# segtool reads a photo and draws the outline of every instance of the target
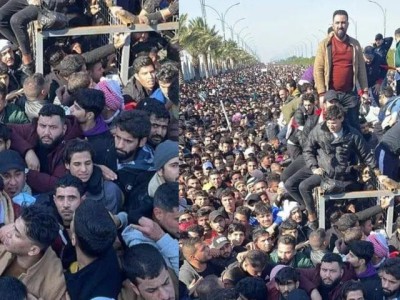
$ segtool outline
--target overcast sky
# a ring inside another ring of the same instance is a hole
[[[349,28],[347,32],[350,36],[355,37],[355,21],[357,25],[357,37],[363,47],[373,42],[376,33],[384,33],[383,13],[379,6],[366,0],[258,0],[204,0],[207,5],[211,6],[221,14],[225,12],[230,6],[239,2],[240,4],[232,7],[225,16],[225,23],[231,27],[242,18],[246,18],[236,23],[234,30],[237,34],[242,31],[241,36],[247,40],[247,44],[258,53],[262,61],[266,62],[298,53],[307,51],[307,56],[310,56],[310,47],[314,56],[317,40],[321,41],[332,22],[332,15],[335,10],[340,9],[346,10],[351,18]],[[386,36],[393,36],[395,30],[400,27],[400,0],[376,0],[386,11]],[[180,14],[188,13],[189,19],[202,16],[200,0],[180,0]],[[210,8],[206,7],[207,24],[216,26],[222,37],[222,25],[216,12]],[[226,37],[231,38],[231,30],[225,26]]]

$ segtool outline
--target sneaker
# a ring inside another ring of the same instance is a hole
[[[34,74],[35,72],[35,63],[32,61],[31,63],[24,65],[26,64],[22,64],[21,67],[21,71],[27,75],[30,76]]]

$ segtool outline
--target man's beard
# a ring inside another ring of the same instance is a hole
[[[346,34],[346,30],[344,29],[338,29],[335,33],[337,37],[341,40],[343,40],[345,38]]]
[[[166,139],[159,135],[154,135],[148,138],[148,144],[149,144],[154,148]],[[153,141],[152,139],[153,137],[157,137],[158,139],[157,141]]]
[[[51,144],[49,144],[43,143],[41,139],[39,139],[39,143],[40,147],[47,149],[53,149],[64,139],[64,135],[60,135],[60,136],[54,139]]]
[[[338,278],[331,283],[333,284],[325,284],[321,279],[321,284],[324,288],[332,290],[330,289],[332,289],[338,285],[341,280],[341,277]]]
[[[125,161],[132,157],[134,157],[136,150],[128,152],[123,151],[118,149],[116,149],[116,154],[119,161]]]
[[[398,291],[399,293],[399,290],[391,291],[383,288],[383,290],[382,290],[385,297],[390,298],[388,297],[394,296]]]

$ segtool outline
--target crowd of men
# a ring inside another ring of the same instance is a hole
[[[325,228],[319,228],[316,201],[317,193],[338,194],[350,191],[378,190],[381,178],[396,184],[399,180],[400,126],[398,119],[400,92],[400,29],[395,31],[396,51],[396,67],[388,67],[386,56],[394,39],[377,34],[374,43],[363,48],[358,41],[347,34],[349,16],[343,9],[333,12],[332,24],[326,37],[319,44],[313,67],[307,67],[272,64],[241,68],[212,77],[181,84],[179,122],[179,198],[180,260],[179,278],[181,299],[310,299],[377,300],[400,299],[400,222],[398,201],[392,197],[364,199],[343,199],[327,202]],[[385,225],[387,208],[394,204],[393,235],[388,237]]]
[[[116,58],[117,50],[125,44],[126,36],[117,36],[111,44],[101,45],[99,37],[57,38],[46,40],[45,73],[35,73],[31,42],[26,30],[26,25],[37,17],[41,2],[12,0],[0,2],[0,263],[0,300],[42,299],[47,300],[70,299],[74,300],[105,299],[178,299],[179,247],[178,239],[179,191],[178,125],[179,93],[179,57],[176,45],[171,42],[174,32],[136,32],[131,34],[130,57],[130,79],[125,85],[120,82]],[[105,6],[121,5],[125,15],[133,16],[137,22],[151,24],[168,21],[177,13],[178,1],[112,1]],[[70,20],[69,27],[97,25],[101,14],[91,13],[87,1],[71,1],[65,11]],[[100,3],[93,1],[92,5],[99,7]]]

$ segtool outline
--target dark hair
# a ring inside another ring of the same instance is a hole
[[[271,236],[267,230],[259,226],[255,228],[254,229],[252,232],[252,240],[253,242],[257,242],[258,238],[259,238],[265,234],[269,234],[267,235]]]
[[[224,197],[230,196],[234,198],[235,196],[235,195],[234,191],[230,188],[227,188],[223,190],[222,191],[219,196],[220,200],[221,199]]]
[[[245,256],[245,258],[244,259],[250,263],[252,267],[259,268],[264,268],[268,260],[267,255],[266,257],[265,253],[260,250],[249,250]]]
[[[122,266],[125,273],[128,278],[133,284],[137,284],[137,278],[144,279],[153,279],[159,276],[162,271],[168,268],[162,255],[157,248],[147,243],[141,243],[128,248],[127,248],[123,257]]]
[[[332,16],[333,20],[335,16],[338,15],[342,15],[346,16],[346,17],[348,21],[348,13],[344,10],[336,10],[335,12],[334,10],[333,17]]]
[[[0,291],[1,299],[4,300],[25,300],[27,297],[27,289],[25,285],[18,279],[14,277],[8,276],[1,276],[0,279]]]
[[[52,244],[58,235],[59,225],[56,218],[53,213],[44,206],[37,204],[27,206],[23,206],[21,212],[21,217],[25,224],[26,230],[26,235],[37,244],[43,252]]]
[[[296,269],[288,266],[283,268],[276,273],[275,280],[277,284],[281,285],[286,284],[290,281],[297,282],[299,281],[299,274]]]
[[[352,280],[344,282],[340,290],[340,300],[347,300],[347,295],[348,297],[349,292],[356,291],[362,291],[363,296],[365,297],[366,294],[362,283],[358,281]]]
[[[102,203],[94,201],[86,200],[81,203],[75,212],[74,219],[74,229],[79,248],[88,256],[96,258],[101,256],[107,252],[112,246],[117,235],[117,229],[109,213]]]
[[[7,65],[5,63],[1,62],[0,63],[0,75],[8,75],[8,71],[9,69]]]
[[[339,106],[338,105],[335,105],[328,107],[325,113],[325,118],[327,121],[330,120],[336,120],[344,117],[344,113],[343,109]]]
[[[196,218],[207,216],[210,214],[211,210],[207,208],[203,207],[199,209],[198,209],[196,213]]]
[[[234,233],[232,232],[240,231],[244,233],[246,233],[246,229],[244,225],[240,223],[233,223],[228,226],[228,230],[227,231],[228,235]]]
[[[238,297],[238,293],[236,289],[234,288],[217,288],[219,289],[215,289],[208,295],[207,296],[207,300],[236,300]]]
[[[305,101],[309,101],[311,103],[315,103],[315,97],[313,93],[305,93],[303,94],[302,95],[302,100]]]
[[[6,126],[5,124],[1,123],[0,124],[0,138],[4,140],[5,142],[9,140],[10,140],[11,136],[11,129]]]
[[[29,76],[24,80],[23,85],[24,94],[28,100],[36,100],[40,95],[46,83],[44,76],[40,73],[36,73],[34,74]]]
[[[381,92],[386,98],[390,98],[393,97],[394,93],[393,89],[389,86],[382,88],[382,92]]]
[[[339,219],[337,225],[338,230],[342,232],[343,232],[352,227],[356,226],[358,219],[357,215],[356,215],[352,213],[345,213],[347,214],[343,214]]]
[[[85,88],[81,88],[83,89],[78,89],[73,95],[73,97],[76,103],[82,108],[86,111],[91,112],[93,113],[95,118],[97,118],[105,107],[105,99],[104,94],[102,91],[93,89]]]
[[[296,229],[297,231],[297,222],[290,218],[284,221],[283,221],[279,227],[280,232],[282,232],[284,230],[292,230]]]
[[[47,103],[49,104],[45,104],[40,110],[38,115],[41,116],[51,117],[56,115],[60,117],[61,123],[64,124],[65,122],[65,112],[63,108],[59,105],[51,104],[53,103]]]
[[[175,63],[170,62],[166,62],[162,64],[156,73],[156,76],[158,80],[166,83],[171,83],[176,80],[177,80],[179,75],[179,71],[175,64]]]
[[[92,146],[88,141],[77,138],[70,140],[66,143],[66,145],[63,154],[63,159],[64,163],[69,164],[70,164],[72,157],[75,153],[88,152],[90,153],[92,160],[93,160],[95,154]]]
[[[153,115],[158,119],[170,119],[170,115],[164,104],[154,98],[146,98],[141,101],[137,105],[136,109],[144,111],[150,116]]]
[[[284,235],[280,236],[277,242],[277,245],[281,244],[288,245],[292,245],[294,249],[296,245],[296,240],[293,236],[289,235]]]
[[[395,258],[390,258],[386,259],[380,267],[379,269],[379,273],[384,272],[396,278],[396,280],[400,280],[400,257],[393,257]]]
[[[73,73],[77,72],[82,71],[82,68],[85,64],[85,60],[82,55],[76,54],[74,54],[70,55],[64,56],[60,63],[60,67],[59,72],[61,76],[66,78],[70,76]]]
[[[290,86],[288,87],[295,88],[297,87],[296,81],[294,79],[289,79],[291,80],[288,80],[287,84]]]
[[[252,300],[268,300],[266,284],[262,278],[252,277],[245,277],[238,282],[235,287],[236,291],[247,299]]]
[[[400,28],[396,29],[394,35],[395,33],[395,37],[396,36],[400,35]]]
[[[179,186],[178,182],[167,182],[162,184],[157,188],[157,189],[154,195],[154,199],[153,206],[156,207],[160,208],[165,211],[168,212],[173,212],[174,208],[178,208],[179,206],[178,200]]]
[[[141,139],[149,136],[151,128],[151,125],[148,114],[143,111],[139,110],[135,110],[131,111],[122,111],[116,119],[115,122],[115,126],[119,128],[120,130],[128,132],[133,138]]]
[[[138,56],[133,62],[132,67],[133,71],[135,74],[139,73],[140,69],[143,67],[149,66],[153,66],[154,68],[154,64],[150,57],[146,56]]]
[[[56,194],[57,188],[61,187],[62,188],[71,187],[75,187],[79,192],[80,196],[83,196],[85,192],[85,190],[82,181],[78,178],[70,174],[66,174],[58,180],[55,186],[54,193],[55,194]]]
[[[274,172],[273,172],[268,175],[266,181],[267,179],[267,183],[269,187],[270,186],[272,182],[280,182],[280,175],[278,173]]]
[[[259,202],[255,204],[254,211],[255,216],[269,214],[273,213],[272,212],[272,207],[269,205],[262,202]]]
[[[321,263],[325,262],[326,263],[330,263],[337,262],[339,264],[340,268],[343,268],[344,264],[342,258],[338,253],[334,253],[328,252],[322,257],[321,262]]]

